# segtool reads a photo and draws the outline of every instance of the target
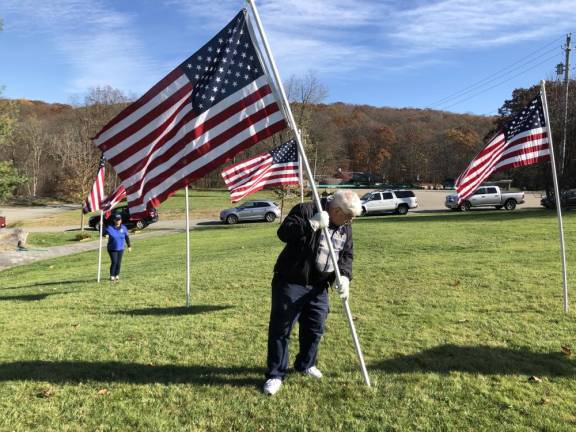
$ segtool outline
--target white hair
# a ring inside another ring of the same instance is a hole
[[[358,196],[354,191],[348,190],[337,190],[333,195],[331,202],[331,205],[338,207],[348,214],[355,216],[359,216],[362,212],[362,207],[361,202]]]

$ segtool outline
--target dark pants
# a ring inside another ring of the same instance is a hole
[[[121,264],[123,254],[124,250],[116,251],[108,250],[111,262],[110,269],[110,276],[117,276],[120,274]]]
[[[324,325],[329,309],[327,289],[323,283],[321,287],[290,284],[275,278],[272,283],[272,305],[269,325],[267,367],[266,378],[283,378],[286,374],[288,367],[288,355],[290,334],[297,320],[299,324],[299,352],[296,357],[294,366],[296,370],[303,371],[316,364],[318,346],[324,331]]]

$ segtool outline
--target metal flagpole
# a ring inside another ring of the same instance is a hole
[[[100,215],[99,234],[99,250],[98,265],[98,269],[97,282],[100,283],[101,277],[101,269],[102,253],[103,231],[103,217],[104,213],[101,209],[100,211]]]
[[[187,185],[185,188],[185,195],[186,217],[186,307],[190,306],[190,236],[189,213],[189,198],[188,193],[189,189]]]
[[[549,116],[545,85],[545,81],[541,80],[541,92],[540,90],[543,106],[545,119],[548,130],[548,134],[551,158],[552,173],[558,221],[562,264],[563,278],[563,290],[564,312],[568,312],[569,307],[568,300],[567,274],[566,265],[566,260],[564,236],[560,195],[557,176],[555,159],[551,127]]]
[[[302,156],[303,155],[299,154],[299,164],[298,168],[299,170],[298,175],[299,173],[300,193],[301,203],[305,202],[304,201],[304,192],[303,173],[302,164],[301,159],[302,161]]]
[[[315,204],[320,211],[322,209],[320,200],[315,183],[314,183],[309,163],[305,154],[300,135],[295,121],[281,80],[269,46],[268,41],[255,5],[254,0],[246,0],[251,8],[269,61],[272,68],[273,76],[281,95],[281,102],[288,117],[288,121],[292,130],[296,137],[298,148],[307,174],[310,181]],[[363,356],[353,321],[352,314],[347,299],[343,299],[344,310],[346,315],[352,336],[355,348],[360,364],[363,377],[367,386],[371,386]],[[333,246],[329,240],[328,245],[331,259],[334,265],[337,283],[340,282],[341,275],[337,264],[337,260]],[[328,239],[330,237],[327,228],[323,228],[324,234]]]

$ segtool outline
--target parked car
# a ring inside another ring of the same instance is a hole
[[[362,214],[365,215],[381,213],[394,213],[402,215],[407,214],[409,209],[413,209],[418,207],[418,201],[413,191],[407,190],[376,190],[367,193],[361,197],[362,207]]]
[[[560,198],[562,208],[576,207],[576,189],[574,189],[561,192]],[[540,204],[544,207],[548,209],[552,209],[556,208],[556,202],[554,194],[544,195],[543,194]]]
[[[241,221],[260,220],[268,222],[273,222],[276,218],[280,217],[280,210],[279,205],[271,201],[265,201],[262,200],[258,201],[248,201],[237,207],[223,210],[220,213],[220,221],[230,224],[235,224]]]
[[[121,214],[122,218],[122,223],[129,229],[135,229],[142,230],[147,226],[158,221],[158,214],[155,208],[148,212],[148,216],[138,220],[130,220],[130,214],[127,206],[120,206],[113,209],[109,217],[104,219],[105,225],[111,225],[115,214]],[[89,217],[88,225],[98,232],[100,229],[100,215]]]
[[[0,228],[5,228],[6,226],[6,218],[4,216],[0,216]]]
[[[468,211],[473,207],[494,207],[498,209],[504,208],[510,211],[514,210],[518,204],[522,204],[524,201],[524,192],[515,192],[503,193],[498,186],[482,186],[475,191],[469,198],[458,204],[458,195],[456,194],[446,195],[445,206],[452,210]]]

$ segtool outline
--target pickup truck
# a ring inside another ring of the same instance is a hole
[[[409,209],[413,209],[418,207],[418,201],[414,193],[408,190],[378,190],[369,192],[362,196],[361,200],[362,204],[362,215],[381,213],[395,213],[401,215],[407,214]]]
[[[478,189],[466,200],[458,204],[458,194],[446,195],[445,206],[452,210],[468,211],[473,207],[494,207],[498,209],[504,208],[510,211],[514,210],[518,204],[522,204],[524,201],[524,192],[510,193],[503,193],[498,186],[483,186]]]

